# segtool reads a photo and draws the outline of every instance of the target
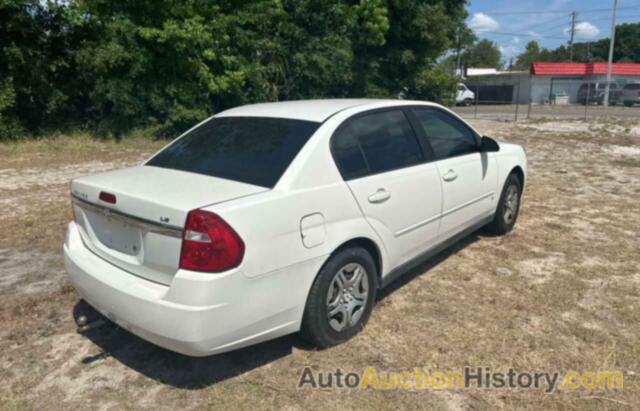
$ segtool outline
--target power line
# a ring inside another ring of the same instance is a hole
[[[516,33],[502,32],[486,31],[482,31],[484,32],[478,34],[484,34],[486,33],[496,35],[514,36],[533,37],[538,37],[551,39],[562,40],[566,40],[566,38],[564,37],[557,37],[542,35],[535,33]]]
[[[569,27],[569,23],[566,22],[562,23],[562,24],[547,28],[541,32],[541,34],[548,33],[558,28],[567,28]],[[577,21],[576,24],[578,23]]]
[[[524,28],[522,32],[517,33],[501,32],[495,32],[487,31],[479,34],[487,33],[497,35],[523,36],[526,37],[536,37],[559,40],[566,40],[568,37],[561,37],[554,35],[556,28],[564,28],[568,30],[566,34],[570,34],[570,29],[571,25],[570,22],[565,22],[560,24],[545,28],[541,31],[533,31],[534,26]],[[598,21],[610,21],[612,17],[603,18],[584,20],[576,20],[575,32],[585,31],[578,26],[581,23],[586,23]],[[640,18],[640,15],[629,15],[625,16],[619,16],[619,19],[636,18]],[[562,19],[570,16],[563,16]]]
[[[482,12],[486,14],[501,15],[507,15],[530,14],[564,14],[571,13],[575,11],[582,13],[589,13],[608,12],[613,11],[613,8],[604,8],[600,9],[571,10],[528,10],[506,11],[488,11]],[[620,7],[616,10],[636,10],[640,9],[640,5],[636,6],[630,7]]]
[[[582,23],[586,22],[586,23],[602,21],[610,21],[612,17],[603,17],[601,18],[600,18],[585,20],[578,21],[578,23]],[[628,15],[624,16],[624,15],[619,16],[620,19],[623,19],[636,18],[640,19],[640,14],[635,14],[637,15]]]
[[[555,18],[539,23],[524,28],[523,31],[527,31],[531,30],[535,28],[537,29],[550,23],[552,23],[560,20],[564,20],[566,17],[565,15]],[[563,25],[565,24],[564,22]],[[545,30],[547,29],[546,27]]]

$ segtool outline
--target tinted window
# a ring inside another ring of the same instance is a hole
[[[298,120],[254,117],[224,117],[212,119],[190,132],[148,161],[146,165],[175,169],[233,180],[266,187],[273,187],[299,151],[319,126],[319,123]]]
[[[332,143],[333,152],[335,160],[341,172],[344,179],[351,179],[361,177],[367,175],[368,169],[359,144],[350,127],[342,127],[340,132],[333,138]]]
[[[477,144],[476,139],[472,131],[456,118],[444,112],[437,110],[415,109],[413,111],[419,123],[422,127],[434,152],[436,159],[442,159],[465,154],[477,151]]]
[[[422,159],[421,150],[411,127],[406,117],[402,111],[385,111],[362,116],[350,121],[348,126],[358,141],[366,160],[370,173],[376,173],[404,167],[419,163]]]
[[[627,84],[624,88],[624,89],[629,90],[640,90],[640,83],[634,83],[632,84]]]

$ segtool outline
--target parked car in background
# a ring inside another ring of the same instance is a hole
[[[596,82],[594,83],[584,83],[578,88],[577,100],[579,104],[597,104],[602,105],[604,102],[606,82]],[[612,82],[610,83],[609,98],[609,105],[615,105],[621,101],[622,89],[619,84]]]
[[[622,100],[625,106],[630,107],[636,104],[640,104],[640,83],[629,83],[623,88],[622,93]]]
[[[483,136],[453,112],[437,104],[416,101],[344,99],[296,101],[250,105],[230,109],[203,121],[139,166],[74,179],[70,185],[74,220],[69,224],[64,247],[65,267],[74,286],[86,301],[112,321],[144,339],[171,350],[194,356],[216,354],[298,331],[313,344],[323,348],[345,341],[359,332],[367,323],[379,290],[412,267],[486,224],[496,234],[505,234],[515,226],[526,175],[526,157],[522,146],[498,142]]]
[[[475,98],[475,93],[467,88],[467,86],[463,83],[458,83],[457,89],[456,100],[456,104],[459,105],[469,106],[474,102]]]

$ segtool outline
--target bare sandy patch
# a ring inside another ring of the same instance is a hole
[[[626,156],[640,158],[640,146],[628,146],[610,145],[605,147],[606,151],[615,155]]]
[[[0,295],[10,293],[14,295],[17,293],[32,294],[43,292],[48,292],[59,289],[63,283],[64,271],[62,265],[61,255],[48,252],[40,252],[36,251],[26,252],[17,251],[9,249],[0,249]]]

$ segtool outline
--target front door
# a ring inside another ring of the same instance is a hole
[[[479,152],[479,138],[468,126],[451,114],[438,108],[412,109],[414,116],[424,132],[433,152],[442,183],[443,203],[440,230],[440,238],[445,239],[492,215],[495,210],[498,195],[496,191],[498,174],[494,153]]]

